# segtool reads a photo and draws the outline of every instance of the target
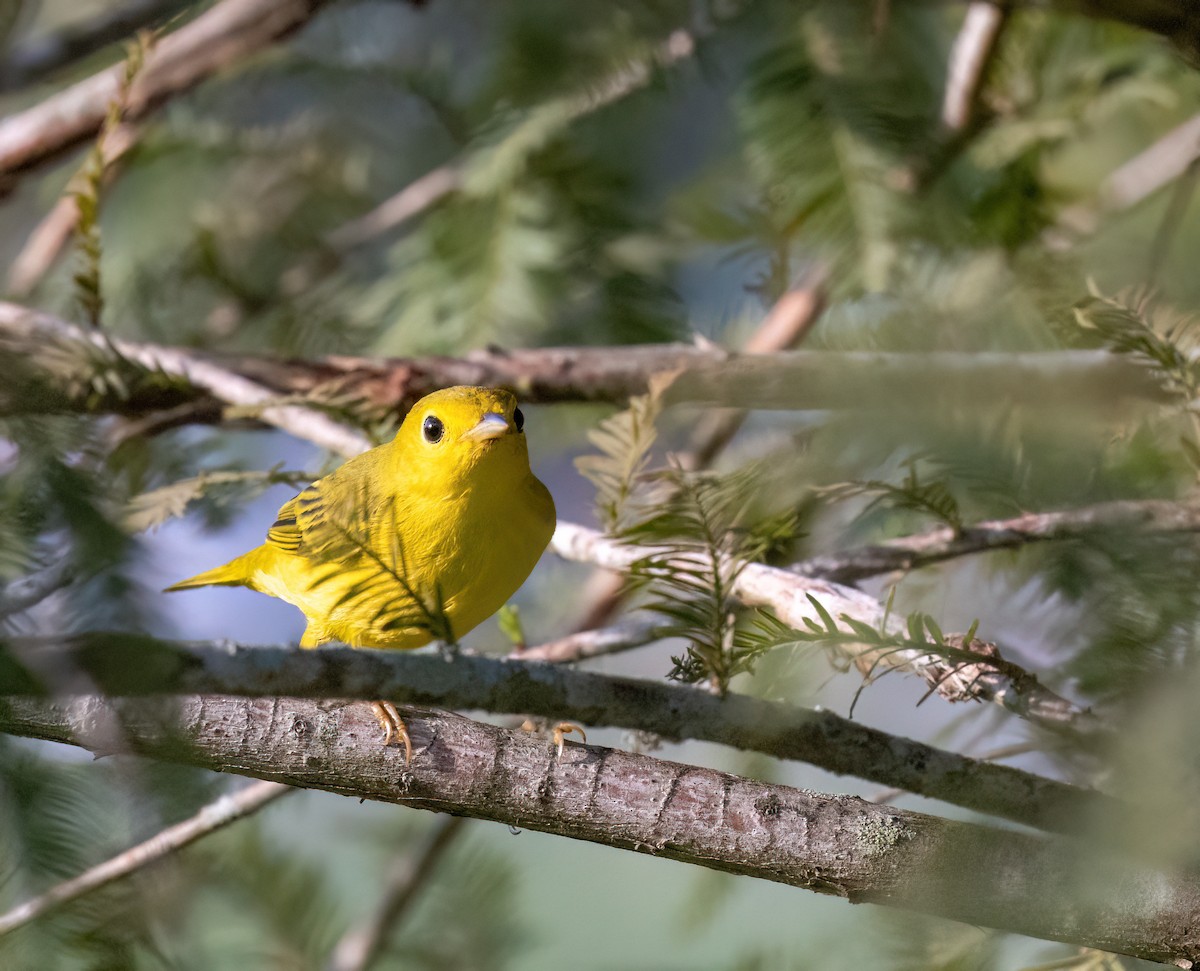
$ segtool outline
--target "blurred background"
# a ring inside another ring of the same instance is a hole
[[[127,129],[128,148],[94,172],[95,223],[55,237],[55,204],[89,167],[89,147],[6,181],[0,205],[0,260],[8,298],[79,321],[93,312],[112,335],[192,348],[286,356],[463,354],[475,348],[707,341],[738,349],[784,293],[819,290],[826,309],[802,338],[807,351],[978,352],[1131,349],[1161,373],[1167,347],[1187,361],[1200,293],[1200,223],[1194,191],[1199,134],[1178,162],[1122,168],[1200,112],[1200,72],[1168,39],[1121,23],[1043,9],[979,12],[986,4],[907,2],[345,0],[327,5],[291,38],[235,62]],[[474,821],[451,844],[373,967],[439,969],[759,969],[1137,967],[1098,955]],[[1116,720],[1120,743],[1100,765],[997,710],[922,700],[925,684],[898,674],[868,686],[854,709],[861,722],[977,756],[1015,745],[1010,764],[1142,796],[1162,809],[1145,827],[1167,859],[1194,862],[1200,847],[1175,812],[1199,795],[1194,701],[1200,556],[1180,537],[1119,534],[964,559],[865,585],[903,611],[928,611],[948,632],[972,625],[1057,691]],[[928,393],[897,401],[866,394],[859,407],[756,411],[713,464],[721,473],[768,462],[755,504],[788,524],[771,555],[781,562],[938,526],[1123,498],[1182,497],[1196,480],[1197,430],[1186,399],[1118,405],[1102,380],[1034,408],[1014,380],[1010,395],[940,395],[938,364],[929,363]],[[86,568],[75,585],[2,624],[19,633],[121,628],[195,640],[294,643],[304,622],[292,606],[239,589],[160,595],[161,588],[257,544],[282,501],[340,460],[278,432],[190,425],[119,435],[120,419],[36,414],[6,418],[0,432],[0,580],[14,580],[63,550]],[[387,869],[422,845],[439,820],[423,813],[299,791],[177,856],[0,940],[1,968],[323,968],[338,937],[371,913]],[[0,737],[0,910],[151,835],[242,780]],[[0,113],[11,114],[127,55],[112,42],[49,72],[18,70],[34,45],[121,6],[75,0],[0,3]],[[595,451],[586,434],[617,407],[565,403],[525,407],[533,467],[554,493],[561,519],[596,524],[595,491],[572,460]],[[733,689],[847,712],[862,680],[811,649],[768,652]],[[567,633],[587,611],[590,570],[546,556],[515,599],[530,644]],[[657,754],[798,786],[877,797],[878,786],[692,742]],[[947,105],[948,65],[968,17],[984,17],[995,33],[958,115]],[[589,664],[597,670],[664,678],[685,646],[676,640]],[[653,455],[687,447],[699,408],[666,410]],[[845,483],[903,484],[910,473],[945,501],[923,504]],[[147,24],[175,30],[210,5],[159,2]],[[212,470],[246,470],[245,479],[174,494],[162,490]],[[511,646],[493,619],[464,639],[469,648],[501,654]],[[348,416],[383,441],[396,418],[353,410]],[[598,729],[589,740],[627,748],[645,741]],[[905,795],[896,804],[948,816],[963,813]],[[376,209],[410,187],[408,211]],[[121,512],[148,494],[135,530]]]

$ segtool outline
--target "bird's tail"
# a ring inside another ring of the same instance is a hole
[[[235,586],[240,585],[251,586],[247,561],[249,555],[244,555],[225,564],[180,581],[165,588],[164,593],[216,585],[226,585]]]

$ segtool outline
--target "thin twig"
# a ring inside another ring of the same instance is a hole
[[[552,663],[567,663],[622,652],[643,646],[661,638],[662,623],[657,620],[628,618],[611,626],[578,631],[557,639],[532,647],[514,651],[508,656],[510,660],[537,661]]]
[[[22,299],[33,291],[55,264],[71,240],[78,222],[79,210],[75,196],[69,192],[61,195],[50,211],[33,230],[10,266],[7,281],[8,294],[14,298]],[[104,182],[107,187],[114,180],[120,168],[117,163],[136,143],[140,134],[137,125],[120,124],[110,132],[104,143]]]
[[[1184,175],[1200,156],[1200,113],[1179,125],[1111,173],[1100,186],[1094,203],[1069,207],[1061,213],[1055,226],[1047,230],[1046,243],[1057,249],[1063,249],[1096,231],[1105,215],[1129,210]]]
[[[968,6],[962,26],[955,39],[948,62],[946,85],[941,113],[942,123],[947,132],[960,134],[969,130],[975,122],[982,89],[1002,32],[1009,15],[1009,9],[1005,4],[974,0]]]
[[[1140,535],[1200,533],[1200,501],[1118,500],[1062,511],[1031,513],[1008,519],[981,522],[959,531],[944,527],[874,545],[810,557],[788,568],[797,575],[848,584],[882,574],[917,569],[972,554],[1020,547],[1040,542],[1071,540],[1103,532],[1128,532]]]
[[[463,188],[469,160],[465,157],[433,169],[378,205],[374,209],[331,232],[325,240],[334,250],[344,251],[359,246],[392,231],[427,210],[450,194]],[[561,124],[566,125],[630,95],[648,85],[656,68],[670,66],[691,56],[695,49],[695,38],[691,32],[680,29],[675,31],[645,59],[632,62],[582,95],[569,96],[535,110],[561,113]]]
[[[231,794],[224,795],[203,808],[191,818],[164,830],[144,842],[77,876],[61,883],[35,898],[19,905],[0,916],[0,937],[63,905],[110,884],[193,843],[199,839],[255,812],[286,793],[292,791],[291,787],[272,781],[261,781],[246,786]]]
[[[401,857],[395,862],[383,888],[376,908],[363,922],[348,929],[335,945],[327,967],[328,971],[367,971],[381,954],[390,936],[401,923],[421,890],[435,871],[438,863],[462,831],[466,820],[458,816],[444,816],[439,819],[420,846]]]
[[[166,99],[193,86],[218,71],[287,36],[311,20],[329,0],[223,0],[189,23],[163,38],[147,58],[145,67],[131,91],[125,114],[127,121],[141,118]],[[119,63],[57,93],[22,112],[0,120],[0,174],[9,176],[48,160],[94,137],[103,123],[110,103],[118,94],[124,69]]]

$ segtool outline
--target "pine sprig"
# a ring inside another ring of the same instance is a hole
[[[1093,288],[1092,294],[1074,305],[1073,311],[1078,327],[1095,335],[1113,352],[1127,355],[1160,376],[1167,391],[1181,397],[1186,407],[1194,402],[1200,389],[1200,364],[1191,352],[1196,344],[1198,319],[1170,312],[1145,295],[1129,293],[1108,298]]]
[[[880,508],[903,509],[932,517],[960,534],[965,525],[958,501],[944,479],[923,479],[918,470],[919,459],[914,457],[905,461],[906,474],[900,485],[881,480],[866,480],[841,483],[816,490],[820,496],[836,500],[864,496],[874,497],[862,511],[863,516]]]
[[[129,531],[135,533],[153,529],[172,519],[184,515],[190,505],[210,495],[213,490],[227,490],[231,486],[248,486],[258,491],[277,484],[302,485],[312,480],[312,475],[301,471],[290,471],[277,466],[267,470],[231,471],[217,471],[207,472],[142,493],[132,498],[124,510],[123,525]],[[238,492],[238,499],[246,499],[245,490]]]
[[[121,123],[129,102],[129,94],[134,82],[144,66],[146,57],[152,43],[152,35],[142,31],[127,45],[123,71],[117,95],[110,103],[96,140],[72,183],[69,193],[75,202],[78,214],[75,231],[81,266],[73,277],[76,297],[90,326],[95,329],[100,329],[104,303],[101,286],[102,246],[99,215],[103,182],[108,165],[107,144]]]
[[[756,491],[757,471],[751,466],[723,475],[670,469],[657,474],[669,497],[658,510],[624,532],[626,540],[653,547],[653,552],[633,565],[630,577],[650,594],[644,608],[667,618],[663,634],[687,640],[686,654],[672,658],[674,666],[668,676],[687,683],[707,683],[717,694],[726,694],[733,677],[751,670],[760,653],[759,643],[747,639],[740,619],[743,613],[733,594],[734,583],[747,562],[760,556],[765,546],[778,541],[778,516],[769,520],[770,528],[758,529],[750,513]]]
[[[649,381],[649,393],[631,398],[629,408],[604,420],[588,432],[588,439],[602,454],[582,456],[575,460],[576,469],[594,484],[597,491],[596,504],[602,525],[609,533],[621,533],[636,523],[645,513],[643,506],[649,484],[646,473],[650,460],[650,452],[657,438],[656,422],[662,410],[663,396],[673,377],[669,375],[656,375]]]
[[[946,672],[929,689],[918,704],[939,688],[947,679],[984,663],[989,667],[1002,669],[1015,680],[1024,681],[1029,675],[1003,661],[991,646],[975,641],[979,620],[974,621],[966,635],[946,635],[932,615],[917,610],[907,616],[903,633],[894,632],[889,623],[892,605],[891,596],[879,627],[873,626],[844,613],[836,620],[817,599],[809,594],[808,599],[818,619],[805,618],[805,630],[790,628],[772,614],[762,613],[755,620],[753,629],[744,633],[743,639],[756,654],[784,648],[820,647],[842,654],[867,654],[873,659],[850,705],[851,716],[864,688],[885,674],[904,667],[888,662],[897,655],[909,652],[935,657],[946,663]],[[969,646],[977,644],[980,650],[972,650]]]

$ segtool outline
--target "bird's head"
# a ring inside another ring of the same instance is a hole
[[[524,432],[524,417],[511,393],[500,389],[460,386],[435,392],[419,400],[408,413],[393,443],[393,450],[411,475],[415,464],[427,476],[450,484],[485,470],[488,476],[525,475],[529,471],[528,454]]]

